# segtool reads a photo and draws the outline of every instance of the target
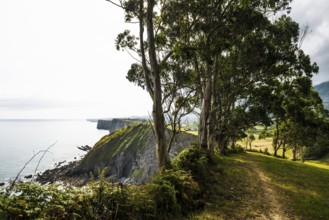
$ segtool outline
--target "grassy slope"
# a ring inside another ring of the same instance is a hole
[[[100,141],[98,141],[92,149],[82,160],[80,165],[82,169],[89,169],[96,164],[103,162],[107,165],[111,159],[125,150],[137,151],[142,149],[146,144],[150,136],[150,126],[146,124],[133,124],[124,128],[123,128],[103,137]]]
[[[256,166],[263,171],[268,176],[271,189],[277,194],[282,208],[282,212],[291,219],[329,219],[329,192],[328,188],[329,178],[329,170],[309,165],[271,157],[254,153],[246,153],[225,157],[219,158],[219,166],[225,170],[223,174],[213,173],[215,182],[209,183],[209,194],[207,197],[208,204],[204,212],[191,216],[191,219],[252,219],[254,218],[267,219],[272,206],[266,197],[261,186],[262,182],[254,168]]]

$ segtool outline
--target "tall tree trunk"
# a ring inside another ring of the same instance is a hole
[[[200,147],[204,149],[207,149],[208,139],[208,131],[209,117],[211,108],[212,88],[212,79],[211,68],[210,64],[207,63],[206,72],[207,70],[207,76],[206,87],[204,93],[204,98],[202,104],[200,118],[199,133],[199,137]]]
[[[275,147],[274,149],[274,153],[273,156],[276,157],[277,157],[277,154],[278,148]]]
[[[219,150],[219,153],[224,155],[228,152],[226,151],[227,149],[227,137],[226,139],[225,135],[218,135],[217,138],[217,142]]]
[[[151,74],[149,68],[147,67],[147,63],[145,51],[144,40],[144,1],[140,1],[139,10],[139,35],[140,47],[142,62],[143,71],[146,84],[146,88],[152,99],[153,101],[154,95],[151,79]]]
[[[162,105],[162,98],[161,83],[160,72],[157,59],[155,45],[153,19],[153,12],[155,0],[148,0],[146,20],[147,25],[148,47],[151,70],[151,73],[153,77],[154,94],[153,95],[153,109],[152,113],[154,125],[155,134],[157,147],[157,152],[159,168],[165,167],[170,160],[169,155],[167,148],[165,136],[165,127],[163,110]]]
[[[277,118],[276,123],[276,133],[275,140],[277,141],[273,142],[274,156],[277,157],[277,153],[279,146],[278,148],[279,144],[279,135],[280,137],[279,130],[279,121]]]
[[[219,105],[218,100],[218,94],[215,93],[219,91],[216,91],[217,78],[219,71],[219,59],[217,54],[215,57],[214,73],[211,82],[212,83],[211,90],[211,104],[210,109],[209,120],[208,127],[209,125],[208,133],[209,131],[208,138],[208,147],[210,152],[214,154],[214,150],[216,142],[216,131],[220,130],[218,129],[219,125],[216,119],[217,118],[216,111],[211,110]]]
[[[215,134],[215,115],[212,113],[210,113],[209,118],[209,126],[208,126],[209,128],[208,133],[209,131],[208,138],[208,148],[211,153],[214,153],[215,141],[216,143]]]
[[[296,161],[297,159],[297,151],[296,147],[293,147],[292,154],[293,152],[293,161]]]
[[[285,143],[283,143],[282,150],[282,158],[285,159],[286,147]]]

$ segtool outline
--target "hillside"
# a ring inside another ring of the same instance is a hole
[[[324,82],[318,85],[314,86],[315,89],[319,92],[320,96],[322,99],[324,103],[324,105],[328,110],[329,108],[329,80],[328,82]]]
[[[157,162],[155,137],[149,124],[135,123],[125,127],[110,134],[105,136],[99,141],[95,145],[81,161],[74,173],[80,175],[89,175],[90,171],[97,175],[98,169],[102,169],[106,167],[110,170],[106,175],[111,177],[114,181],[129,183],[143,183],[145,182],[158,171]],[[191,143],[196,141],[196,136],[189,134],[182,133],[177,136],[170,152],[171,157],[178,154],[181,150],[191,145]]]
[[[215,155],[210,157],[206,152],[199,148],[190,148],[183,151],[173,160],[171,169],[163,170],[153,178],[149,183],[141,185],[125,185],[108,182],[101,176],[99,181],[92,181],[82,188],[76,188],[69,185],[48,184],[42,185],[31,183],[22,183],[7,191],[0,191],[0,219],[144,219],[183,219],[200,220],[207,219],[212,220],[223,219],[292,220],[314,220],[329,219],[329,193],[327,189],[329,180],[329,165],[322,164],[321,168],[310,164],[304,164],[276,158],[257,153],[241,153],[224,156]]]

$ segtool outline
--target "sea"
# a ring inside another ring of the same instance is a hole
[[[22,169],[23,169],[19,177],[24,179],[24,177],[35,173],[35,171],[42,172],[48,169],[54,168],[56,164],[63,162],[66,164],[71,161],[77,160],[84,156],[86,152],[78,149],[77,147],[87,145],[92,147],[98,140],[109,132],[105,130],[97,130],[97,122],[92,122],[85,120],[0,120],[0,182],[7,183],[15,178]],[[43,153],[48,147],[49,149],[44,155]]]

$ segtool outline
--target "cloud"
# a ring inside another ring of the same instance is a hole
[[[291,15],[293,19],[299,23],[301,28],[305,25],[310,25],[310,32],[307,36],[302,46],[302,48],[306,53],[310,55],[312,61],[317,63],[320,68],[319,74],[314,77],[313,82],[314,84],[318,84],[324,81],[329,81],[329,56],[328,52],[329,48],[329,5],[327,0],[319,0],[315,1],[307,0],[301,1],[294,1],[292,4],[292,11]]]

